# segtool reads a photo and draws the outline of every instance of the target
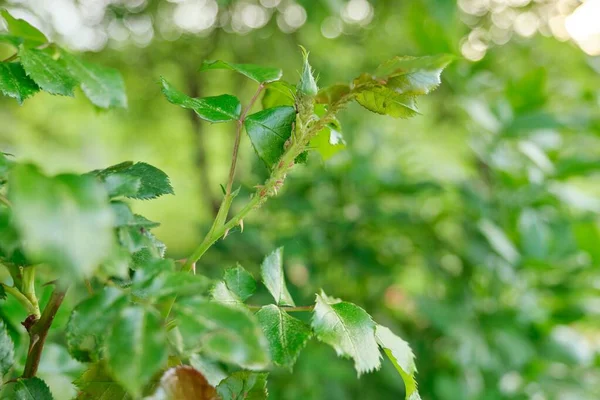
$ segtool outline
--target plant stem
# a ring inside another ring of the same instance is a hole
[[[39,318],[40,312],[38,300],[35,291],[35,267],[30,266],[23,268],[22,277],[22,282],[21,291],[24,296],[28,299],[35,308],[36,312],[36,317]]]
[[[28,329],[30,338],[30,343],[25,367],[22,378],[30,378],[36,375],[39,365],[42,352],[48,332],[50,328],[58,310],[63,302],[67,288],[64,289],[57,287],[53,292],[48,303],[45,308],[39,320]]]
[[[2,283],[0,284],[4,289],[5,291],[15,297],[18,302],[26,309],[29,315],[34,315],[36,318],[40,318],[40,313],[39,309],[34,306],[28,298],[15,287],[11,286]]]
[[[300,306],[296,307],[286,306],[277,306],[282,310],[283,310],[287,312],[311,312],[314,310],[314,306]],[[264,306],[254,305],[247,305],[248,308],[252,310],[258,310],[262,308]]]

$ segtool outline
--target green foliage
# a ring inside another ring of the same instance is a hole
[[[232,291],[240,300],[245,301],[256,291],[256,282],[250,273],[245,270],[242,266],[238,265],[235,267],[226,269],[224,273],[224,281],[228,289]]]
[[[103,169],[92,172],[104,181],[110,196],[113,198],[123,196],[135,199],[153,199],[166,194],[174,194],[169,178],[164,172],[153,166],[143,162],[134,163],[130,162],[125,162]]]
[[[239,400],[243,399],[252,400],[260,400],[267,399],[268,395],[267,387],[267,373],[255,373],[243,371],[234,373],[221,382],[217,387],[217,391],[223,400]]]
[[[20,379],[3,386],[0,393],[0,399],[21,400],[53,400],[53,397],[48,387],[45,382],[35,376],[34,378]]]
[[[283,248],[279,248],[266,257],[261,266],[261,273],[263,282],[275,300],[278,305],[287,306],[296,306],[286,286],[283,268],[283,263],[282,259],[283,255]]]
[[[251,64],[237,64],[219,60],[215,61],[209,61],[205,60],[201,66],[200,71],[204,71],[218,69],[222,69],[233,70],[253,80],[258,83],[268,83],[278,81],[282,75],[281,69],[267,67],[263,67]]]
[[[404,380],[406,397],[409,400],[421,400],[417,390],[417,385],[414,375],[416,372],[416,366],[414,360],[414,355],[408,343],[394,334],[390,329],[380,325],[376,325],[376,338],[379,345],[383,348],[385,353],[392,362]]]
[[[0,10],[0,14],[7,24],[9,32],[14,37],[19,37],[28,46],[38,46],[44,44],[48,41],[44,34],[24,20],[12,17],[6,10]]]
[[[131,400],[131,398],[121,386],[112,380],[111,376],[107,373],[105,368],[102,364],[98,363],[96,364],[92,364],[81,376],[74,381],[74,384],[78,387],[79,391],[76,400],[91,400],[106,399]]]
[[[0,63],[0,90],[4,95],[15,98],[21,105],[24,100],[38,92],[39,88],[36,83],[27,76],[26,73],[21,64],[12,62]]]
[[[23,48],[19,50],[19,57],[22,65],[28,76],[43,90],[55,95],[74,96],[74,90],[78,82],[69,74],[68,70],[44,50]]]
[[[285,146],[292,133],[293,126],[296,116],[296,110],[290,106],[280,106],[260,111],[247,117],[245,121],[245,127],[252,144],[258,155],[270,169],[280,159],[285,150]]]
[[[8,334],[4,321],[0,320],[0,381],[2,378],[8,371],[12,366],[14,362],[14,345],[12,340]]]

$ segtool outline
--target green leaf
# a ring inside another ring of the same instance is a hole
[[[15,400],[53,400],[53,397],[48,387],[44,381],[36,377],[25,379],[21,378],[2,387],[2,391],[0,394],[0,399]]]
[[[152,377],[156,373],[166,364],[168,355],[166,333],[160,317],[154,312],[138,306],[131,306],[122,310],[113,325],[106,344],[106,354],[107,364],[114,379],[130,392],[135,397],[139,397],[144,386]]]
[[[286,141],[290,138],[296,117],[296,111],[294,107],[286,106],[281,106],[260,111],[245,118],[245,127],[254,148],[259,156],[265,163],[269,167],[273,166],[281,157],[284,152],[284,148]]]
[[[163,374],[158,387],[153,396],[146,399],[149,400],[217,400],[217,393],[214,387],[208,383],[207,379],[197,370],[189,366],[178,366],[168,370]]]
[[[238,264],[236,267],[226,269],[224,273],[224,280],[228,288],[234,293],[243,301],[249,298],[256,291],[256,282],[251,274]]]
[[[11,171],[9,191],[8,195],[13,205],[14,222],[23,240],[26,254],[31,261],[47,263],[57,270],[74,277],[89,276],[112,251],[114,242],[113,217],[105,190],[93,177],[67,174],[50,177],[43,175],[35,166],[28,164],[19,164]]]
[[[127,100],[124,83],[120,73],[116,70],[84,61],[75,56],[62,51],[60,61],[65,66],[72,76],[78,80],[81,84],[81,88],[88,99],[96,106],[107,109],[116,107],[127,108]]]
[[[104,290],[78,304],[73,310],[67,325],[66,334],[68,348],[71,355],[79,361],[86,362],[97,360],[100,358],[100,351],[104,343],[105,337],[112,323],[119,313],[128,304],[128,298],[123,295],[121,291],[115,288],[107,287]]]
[[[0,383],[2,380],[2,378],[8,371],[12,366],[14,362],[14,345],[12,340],[8,333],[6,325],[4,320],[0,319]],[[0,290],[4,291],[3,287],[0,285]]]
[[[201,275],[192,275],[186,272],[180,271],[169,271],[153,276],[141,282],[135,282],[132,286],[133,293],[140,298],[158,300],[176,295],[181,298],[187,296],[195,296],[207,292],[211,284],[211,280]],[[139,268],[136,272],[137,279],[137,273],[143,269]]]
[[[0,63],[0,91],[5,95],[16,99],[19,104],[23,104],[23,101],[39,91],[39,88],[36,83],[27,76],[21,64],[19,63]]]
[[[262,100],[262,107],[265,109],[281,106],[294,106],[295,102],[295,96],[296,90],[294,86],[287,82],[283,81],[276,81],[278,82],[273,82],[267,85]]]
[[[263,400],[268,398],[267,383],[267,373],[256,373],[245,371],[240,371],[234,373],[223,381],[217,386],[217,391],[223,400]]]
[[[192,367],[199,371],[207,380],[212,386],[216,386],[227,377],[226,373],[223,370],[218,364],[203,357],[198,354],[192,354],[189,361]]]
[[[196,297],[190,297],[177,302],[175,309],[177,317],[178,326],[186,343],[187,348],[193,350],[201,348],[206,355],[220,361],[236,364],[246,369],[258,369],[266,367],[269,363],[268,352],[268,345],[255,317],[245,309],[228,306]]]
[[[417,384],[414,376],[417,371],[414,359],[414,355],[408,343],[393,333],[389,328],[377,324],[376,331],[376,337],[377,341],[400,374],[405,384],[406,400],[421,400],[417,390]]]
[[[377,86],[366,89],[360,90],[356,96],[356,101],[365,108],[373,112],[383,115],[388,115],[397,118],[408,118],[418,114],[418,110],[416,104],[414,96],[410,95],[400,94],[389,88],[384,86]]]
[[[275,300],[278,305],[289,306],[296,306],[286,286],[282,262],[283,252],[283,248],[280,247],[267,256],[264,260],[261,266],[261,273],[263,282]]]
[[[341,99],[345,96],[349,95],[351,91],[350,87],[346,84],[337,84],[321,89],[316,96],[315,101],[320,104],[324,104],[329,105],[337,103]]]
[[[130,198],[139,199],[153,199],[166,194],[174,194],[169,178],[163,171],[153,166],[143,162],[131,163],[133,162],[124,162],[104,169],[91,172],[105,182],[108,190],[112,190],[113,196],[117,194],[124,195]],[[120,178],[108,178],[116,175]],[[139,179],[139,186],[134,182]],[[137,190],[133,190],[137,187]]]
[[[131,398],[121,386],[112,379],[105,369],[104,365],[100,363],[96,363],[91,365],[81,376],[73,382],[79,388],[79,392],[75,400],[131,400]]]
[[[354,304],[331,298],[322,293],[316,297],[316,302],[312,322],[312,327],[317,338],[323,342],[333,347],[338,355],[353,358],[355,367],[359,375],[379,368],[381,356],[375,338],[375,324],[369,314]]]
[[[15,18],[9,14],[7,10],[0,10],[0,14],[4,19],[8,26],[9,33],[14,36],[22,38],[27,46],[32,47],[38,46],[48,42],[48,40],[45,35],[36,28],[24,20]]]
[[[377,79],[388,79],[387,86],[402,94],[413,95],[422,95],[427,94],[436,89],[441,84],[441,74],[444,69],[452,61],[453,57],[449,55],[444,54],[435,56],[417,57],[404,56],[393,58],[380,65],[376,72]]]
[[[62,64],[43,51],[35,49],[21,48],[19,51],[19,58],[22,65],[28,76],[42,89],[52,94],[68,96],[74,96],[74,90],[78,83],[77,81]]]
[[[301,351],[305,346],[312,333],[309,327],[301,321],[288,315],[285,311],[274,305],[268,305],[261,308],[256,315],[270,346],[270,352],[272,360],[278,365],[291,369]]]
[[[243,306],[243,302],[238,295],[229,289],[224,281],[219,281],[212,287],[210,293],[212,299],[216,302],[233,307]]]
[[[191,109],[195,111],[198,116],[206,121],[215,123],[233,121],[239,119],[241,114],[241,103],[235,96],[229,95],[224,95],[200,98],[192,98],[177,90],[163,78],[161,76],[162,91],[169,102],[187,109]]]
[[[24,39],[20,37],[4,33],[0,33],[0,42],[4,43],[8,43],[18,49],[18,48],[24,41]]]
[[[203,62],[202,66],[200,67],[200,71],[205,71],[209,70],[222,69],[233,70],[259,83],[266,83],[280,80],[283,71],[277,68],[264,67],[251,64],[239,64],[229,63],[221,60],[211,61],[208,60]]]

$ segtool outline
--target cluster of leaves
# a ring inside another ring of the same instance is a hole
[[[118,71],[85,61],[50,42],[46,36],[36,28],[24,20],[14,18],[5,9],[0,12],[8,27],[8,33],[0,33],[0,43],[6,43],[14,47],[17,52],[0,63],[0,92],[5,95],[14,98],[20,103],[42,90],[54,95],[74,96],[75,87],[80,87],[87,98],[97,107],[104,108],[126,107],[127,103],[123,81]]]
[[[163,92],[170,102],[195,111],[199,117],[210,122],[236,121],[238,127],[231,172],[219,213],[204,241],[184,265],[165,257],[165,246],[149,231],[159,224],[133,213],[126,199],[146,200],[173,193],[167,174],[148,164],[128,162],[83,174],[46,175],[35,165],[15,162],[0,154],[1,180],[6,190],[0,210],[0,260],[12,277],[12,285],[1,284],[2,291],[13,294],[29,313],[24,325],[31,339],[23,376],[3,385],[2,396],[22,398],[26,394],[40,400],[53,398],[45,384],[35,375],[45,335],[69,285],[86,281],[91,295],[72,310],[65,336],[69,353],[78,361],[89,363],[89,369],[76,382],[80,399],[100,398],[110,392],[112,398],[193,399],[267,398],[265,371],[275,365],[291,369],[308,340],[313,337],[333,347],[339,356],[352,358],[358,375],[378,369],[381,362],[380,346],[396,367],[404,382],[407,400],[421,399],[416,389],[414,356],[407,343],[384,326],[376,324],[361,307],[318,293],[314,306],[296,307],[284,280],[281,248],[269,255],[261,265],[262,281],[276,302],[262,307],[244,305],[257,287],[253,277],[240,266],[226,270],[222,281],[215,282],[189,271],[206,250],[236,225],[242,226],[245,215],[276,194],[293,164],[304,161],[308,150],[319,149],[326,158],[341,141],[336,113],[353,99],[372,111],[397,117],[414,115],[397,111],[408,104],[415,111],[414,99],[438,85],[441,71],[448,62],[447,58],[396,58],[383,65],[375,75],[363,75],[350,86],[339,85],[319,91],[306,51],[300,82],[295,86],[280,80],[282,73],[279,69],[214,61],[204,63],[200,70],[231,69],[259,83],[257,92],[245,109],[234,95],[190,98],[162,79]],[[232,190],[239,139],[243,126],[261,160],[267,165],[271,175],[239,212],[228,220],[229,209],[238,192]],[[65,74],[60,74],[55,60],[41,49],[28,48],[24,39],[18,53],[23,68],[40,87],[48,90],[28,68],[28,53],[36,54],[37,65],[57,87],[65,88]],[[56,275],[54,294],[41,311],[35,293],[35,272],[38,265],[49,266]],[[13,366],[14,347],[5,325],[0,326],[0,373],[4,376]],[[37,31],[26,23],[6,17],[13,33]],[[310,326],[288,314],[295,311],[313,312]],[[263,110],[248,114],[264,89]],[[121,89],[109,94],[122,96]]]

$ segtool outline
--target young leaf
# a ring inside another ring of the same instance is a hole
[[[322,129],[310,142],[310,148],[316,150],[321,156],[324,161],[328,160],[340,151],[344,149],[346,145],[341,133],[337,126],[333,124],[330,124]]]
[[[261,266],[261,273],[263,281],[265,285],[275,300],[278,305],[289,306],[296,306],[286,286],[282,262],[283,252],[283,248],[280,247],[267,256],[264,260]]]
[[[356,96],[356,101],[365,108],[373,112],[384,115],[388,115],[397,118],[409,118],[418,114],[418,110],[416,104],[414,96],[398,93],[391,89],[385,86],[375,86],[364,90],[360,90]]]
[[[405,384],[406,400],[421,400],[417,390],[417,384],[414,376],[416,372],[416,366],[414,360],[414,355],[408,343],[393,333],[389,328],[377,324],[376,331],[376,337],[377,341],[400,374]]]
[[[47,263],[57,270],[75,277],[89,276],[110,253],[114,245],[113,217],[104,188],[93,177],[67,174],[50,177],[43,175],[35,166],[27,164],[19,164],[11,171],[9,191],[8,195],[11,200],[15,225],[23,238],[26,254],[31,261]]]
[[[134,181],[129,181],[130,185],[127,187],[120,187],[121,193],[127,192],[127,197],[138,199],[153,199],[166,194],[174,194],[169,178],[163,171],[153,166],[143,162],[131,163],[133,162],[124,162],[104,169],[91,172],[104,181],[108,189],[113,191],[114,194],[119,192],[114,185],[118,186],[115,181],[110,181],[109,177],[116,175],[120,176],[124,186],[125,184],[124,179],[125,175],[133,180],[139,179],[139,186],[132,182]],[[133,192],[136,185],[138,190]]]
[[[359,375],[379,368],[381,356],[375,338],[375,324],[369,315],[361,308],[353,304],[328,297],[323,293],[317,296],[312,323],[316,338],[333,347],[338,355],[354,358],[355,368]]]
[[[209,122],[215,123],[232,121],[240,118],[241,112],[241,103],[235,96],[229,95],[224,95],[201,98],[192,98],[177,90],[163,78],[161,76],[162,91],[168,101],[181,107],[194,110],[199,117]]]
[[[217,391],[222,400],[240,400],[244,399],[249,400],[264,400],[268,398],[267,383],[267,373],[256,373],[245,371],[240,371],[234,373],[223,381],[217,386]]]
[[[114,381],[106,371],[104,365],[100,363],[92,364],[81,376],[74,381],[79,390],[76,400],[131,400],[131,398],[119,384]]]
[[[131,306],[122,310],[117,318],[107,339],[106,350],[106,357],[108,366],[114,379],[130,392],[135,397],[139,397],[143,387],[155,373],[159,371],[166,363],[168,355],[166,344],[166,333],[160,317],[152,311],[138,306]]]
[[[235,64],[219,60],[214,61],[204,61],[199,71],[204,71],[218,69],[222,69],[233,70],[259,83],[266,83],[276,81],[280,79],[282,75],[282,71],[277,68],[264,67],[251,64]]]
[[[249,298],[256,290],[256,282],[251,274],[238,264],[236,267],[226,269],[224,273],[224,280],[228,289],[234,293],[243,301]]]
[[[167,370],[163,375],[160,381],[159,386],[153,396],[146,399],[148,400],[218,400],[217,392],[213,386],[209,384],[206,378],[197,370],[189,366],[179,366]]]
[[[206,355],[217,360],[236,364],[246,369],[258,369],[266,367],[269,363],[268,352],[268,345],[255,317],[250,313],[242,308],[232,307],[198,298],[190,297],[177,302],[175,308],[177,315],[178,326],[184,338],[187,348],[192,350],[201,348]]]
[[[0,91],[5,95],[16,99],[19,104],[23,104],[23,101],[39,91],[38,85],[26,75],[25,71],[20,63],[0,63]]]
[[[8,25],[8,29],[11,35],[22,38],[28,47],[33,47],[41,45],[48,42],[48,41],[44,34],[23,19],[17,19],[12,16],[5,10],[0,10],[0,14],[4,19]]]
[[[262,100],[262,107],[265,109],[281,106],[294,106],[295,102],[295,96],[296,90],[294,86],[287,82],[283,81],[277,81],[267,85]]]
[[[13,364],[14,362],[14,345],[12,340],[8,333],[4,320],[0,319],[0,383],[2,380],[2,376],[6,374]],[[0,289],[4,290],[1,285]]]
[[[0,399],[21,400],[53,400],[53,397],[48,387],[44,381],[36,377],[24,379],[20,378],[6,385],[2,386],[2,390],[0,393]]]
[[[29,77],[42,89],[52,94],[68,96],[74,96],[74,89],[78,83],[77,81],[64,66],[42,50],[22,48],[19,51],[19,58],[24,69]]]
[[[400,57],[395,57],[379,66],[375,74],[378,79],[388,79],[388,86],[399,93],[411,95],[422,95],[427,94],[436,89],[441,84],[441,73],[452,60],[452,56],[444,54],[440,55],[423,57],[412,57],[408,56]]]
[[[245,120],[245,127],[254,148],[259,156],[265,163],[269,167],[273,166],[281,157],[285,149],[284,147],[286,142],[291,136],[293,125],[296,118],[296,111],[294,107],[288,106],[281,106],[260,111],[254,114],[248,116]]]
[[[88,362],[99,359],[99,353],[109,328],[116,317],[127,304],[128,300],[121,291],[115,288],[107,287],[102,291],[87,299],[77,305],[72,312],[67,325],[66,334],[68,348],[70,353],[77,361]]]
[[[274,305],[268,305],[261,308],[256,315],[270,346],[270,353],[273,361],[278,365],[291,369],[297,358],[300,352],[305,346],[312,333],[309,327],[301,321],[288,315],[285,311]]]
[[[84,61],[73,55],[62,51],[60,61],[74,77],[81,83],[81,88],[88,99],[96,106],[107,109],[117,107],[125,108],[127,105],[127,98],[125,92],[125,86],[120,73],[116,70]]]

